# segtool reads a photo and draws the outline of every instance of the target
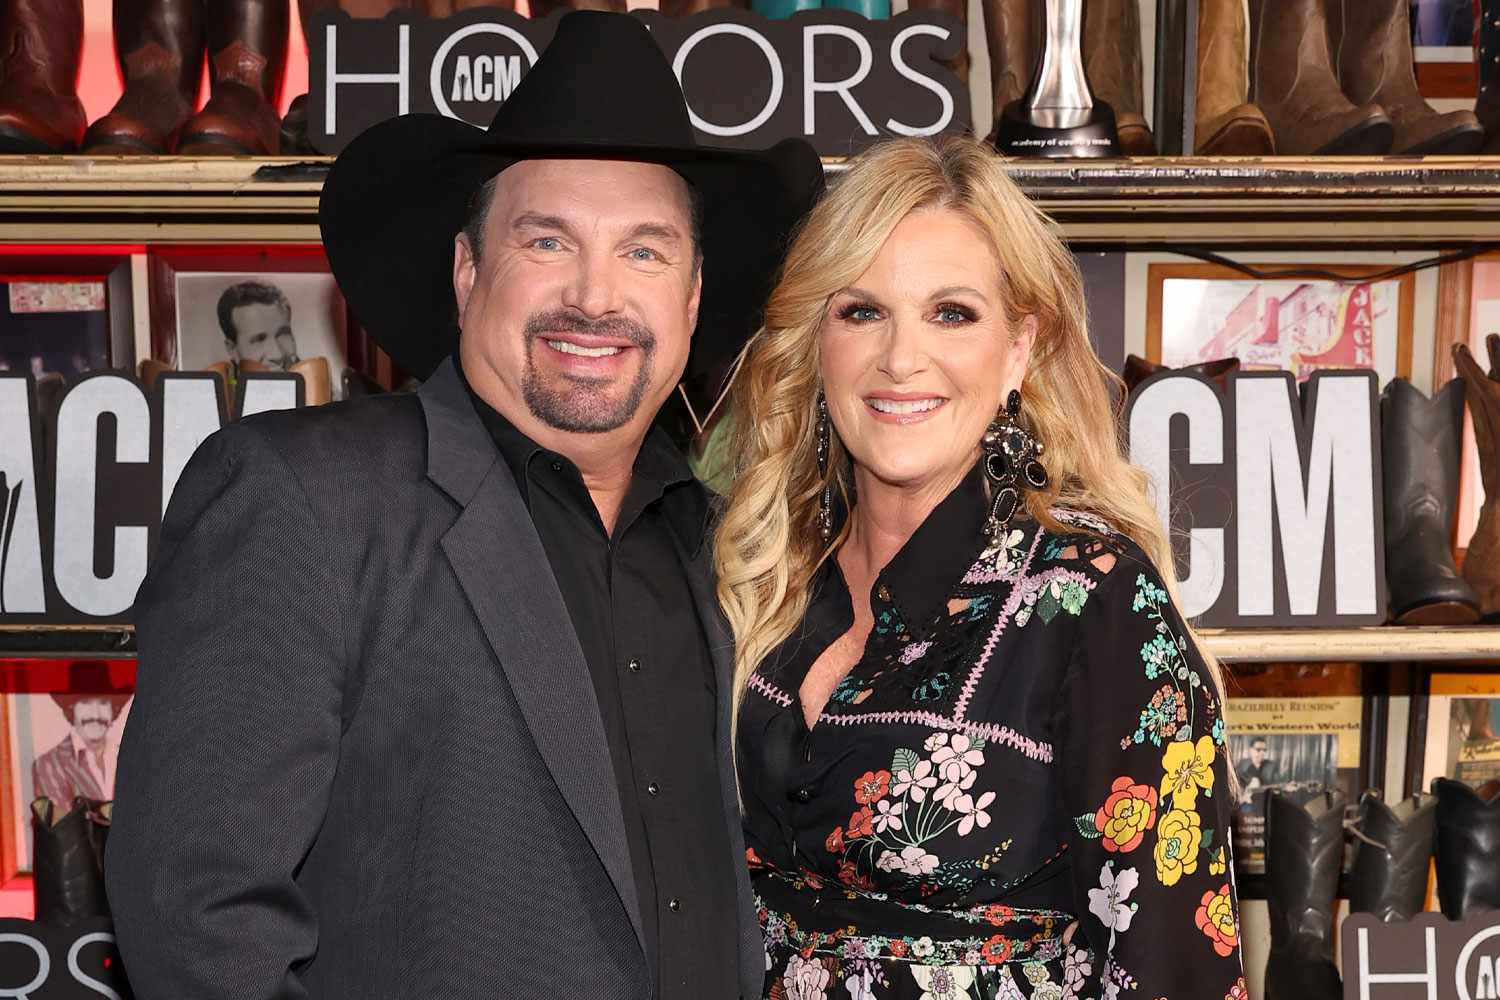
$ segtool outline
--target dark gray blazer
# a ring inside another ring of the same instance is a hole
[[[592,683],[549,564],[511,476],[448,362],[414,395],[394,395],[246,419],[214,435],[198,450],[175,488],[155,561],[137,599],[140,685],[124,737],[106,865],[109,895],[127,975],[139,1000],[575,996],[637,1000],[651,993],[621,808]],[[740,941],[740,980],[745,996],[759,997],[765,957],[750,900],[729,748],[730,645],[715,605],[706,545],[695,558],[680,552],[718,670],[721,800],[701,804],[725,817],[738,885],[738,912],[707,915]]]

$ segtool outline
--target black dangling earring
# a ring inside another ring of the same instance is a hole
[[[826,544],[832,539],[833,533],[831,491],[831,484],[828,478],[828,469],[830,449],[830,428],[826,400],[820,390],[817,400],[816,441],[816,454],[819,473],[824,483],[820,498],[818,517],[819,530],[822,541]]]
[[[994,493],[990,513],[983,527],[984,536],[995,544],[1002,540],[1004,531],[1020,506],[1019,488],[1042,489],[1047,485],[1048,476],[1038,457],[1044,452],[1044,445],[1018,423],[1021,401],[1020,391],[1013,388],[1008,395],[1004,413],[990,425],[982,440],[985,472]]]

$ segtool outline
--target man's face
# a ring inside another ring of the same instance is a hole
[[[1263,743],[1252,743],[1249,749],[1249,757],[1253,765],[1260,766],[1265,760],[1267,754],[1266,745]]]
[[[254,361],[284,369],[297,360],[295,340],[290,329],[286,312],[278,304],[250,303],[234,308],[230,313],[231,323],[238,334],[235,340],[225,340],[229,353],[239,361]]]
[[[694,258],[689,197],[685,181],[665,166],[624,161],[534,160],[512,165],[498,178],[477,263],[462,235],[455,249],[454,281],[462,331],[461,356],[466,374],[492,405],[533,436],[543,427],[567,433],[597,434],[623,429],[642,434],[683,373],[696,321],[702,282]]]
[[[75,704],[73,711],[73,727],[85,742],[98,742],[103,740],[113,719],[113,707],[108,699],[82,700]]]

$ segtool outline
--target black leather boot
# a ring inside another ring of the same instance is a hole
[[[1342,860],[1344,797],[1338,790],[1326,792],[1304,806],[1274,789],[1267,793],[1266,860],[1267,901],[1270,919],[1271,947],[1265,974],[1264,1000],[1341,1000],[1343,993],[1340,977],[1333,960],[1336,895]]]
[[[1479,619],[1478,597],[1454,566],[1451,538],[1458,482],[1464,395],[1463,380],[1453,379],[1430,400],[1405,379],[1397,378],[1388,383],[1381,400],[1382,460],[1384,483],[1386,570],[1392,620],[1402,625],[1471,624]]]
[[[1436,812],[1437,830],[1435,850],[1438,892],[1442,912],[1449,920],[1460,920],[1476,912],[1500,910],[1500,779],[1490,781],[1476,789],[1462,782],[1439,777],[1432,784],[1438,799]]]
[[[1424,909],[1429,863],[1433,847],[1437,800],[1429,795],[1416,794],[1400,801],[1393,807],[1383,802],[1378,792],[1372,789],[1365,792],[1360,803],[1359,838],[1349,887],[1350,912],[1371,913],[1382,921],[1407,920]]]
[[[65,927],[90,917],[109,916],[101,861],[104,838],[93,813],[97,804],[79,798],[65,815],[58,816],[58,805],[46,798],[39,798],[32,804],[33,858],[33,877],[36,921],[54,926]]]

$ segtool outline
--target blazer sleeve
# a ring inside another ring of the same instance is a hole
[[[138,691],[121,745],[112,831],[107,843],[106,880],[120,951],[135,996],[140,1000],[301,998],[307,995],[298,975],[318,947],[316,915],[294,878],[323,820],[339,748],[345,653],[337,584],[329,565],[324,532],[288,463],[253,422],[224,428],[200,447],[181,476],[164,520],[158,552],[135,604],[138,639]]]
[[[1072,946],[1088,945],[1105,995],[1231,1000],[1244,998],[1237,906],[1229,844],[1232,800],[1220,700],[1213,680],[1153,565],[1138,550],[1117,555],[1111,570],[1088,599],[1064,688],[1058,750],[1075,905],[1080,924]]]

